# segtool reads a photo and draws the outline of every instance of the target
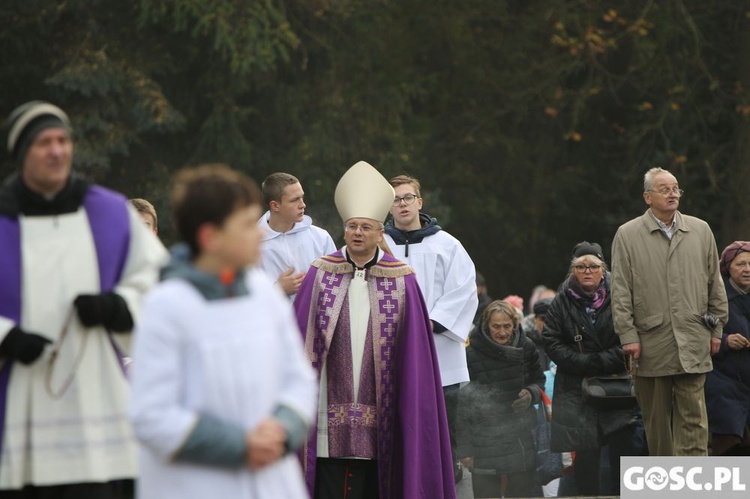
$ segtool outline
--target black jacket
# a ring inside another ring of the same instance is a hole
[[[481,328],[475,328],[470,337],[470,344],[467,348],[467,358],[471,382],[460,391],[458,428],[457,435],[457,453],[459,458],[474,456],[474,468],[500,470],[505,473],[536,469],[536,452],[532,435],[537,423],[534,403],[539,402],[545,379],[534,344],[518,328],[508,345],[500,345],[491,340],[488,334]],[[510,406],[518,397],[518,393],[525,388],[532,393],[532,403],[524,413],[515,414]]]
[[[589,449],[601,447],[602,436],[636,422],[636,408],[596,411],[584,402],[581,390],[582,379],[587,376],[617,373],[625,370],[621,345],[614,329],[609,292],[593,321],[578,300],[573,299],[568,292],[567,278],[560,287],[547,313],[542,336],[547,354],[557,365],[552,403],[551,450],[557,452]],[[583,354],[574,340],[576,333],[576,325],[582,337]],[[608,291],[610,278],[607,272],[606,279]]]

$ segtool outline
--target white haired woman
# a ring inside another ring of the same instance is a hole
[[[469,347],[466,352],[471,381],[460,393],[457,439],[457,454],[464,466],[472,470],[472,481],[474,498],[507,497],[532,497],[542,490],[535,484],[536,450],[532,433],[537,425],[536,413],[532,404],[540,402],[545,378],[534,343],[527,338],[520,327],[520,317],[513,305],[504,300],[495,300],[484,309],[481,327],[472,330]],[[503,492],[503,477],[506,477],[506,487]]]

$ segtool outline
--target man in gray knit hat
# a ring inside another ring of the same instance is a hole
[[[162,244],[146,228],[123,196],[85,181],[72,172],[73,146],[70,121],[64,111],[49,103],[34,101],[17,108],[8,118],[8,151],[18,170],[0,189],[0,496],[5,497],[76,497],[97,499],[117,497],[123,480],[135,478],[135,447],[127,417],[129,387],[121,365],[141,295],[157,280],[158,264],[166,257]]]

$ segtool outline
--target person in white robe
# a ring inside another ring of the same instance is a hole
[[[315,259],[334,252],[336,248],[334,242],[327,231],[312,224],[312,220],[305,212],[304,191],[298,179],[293,175],[282,172],[276,172],[266,177],[262,184],[262,193],[269,210],[259,218],[258,224],[265,231],[261,248],[262,254],[259,266],[275,280],[293,301],[307,270]]]
[[[73,143],[69,118],[59,107],[35,100],[17,108],[9,117],[8,150],[19,171],[0,188],[0,493],[15,497],[64,497],[115,498],[136,474],[136,444],[127,416],[130,388],[122,366],[133,324],[137,319],[141,297],[158,280],[158,267],[165,261],[166,251],[156,237],[147,230],[124,196],[91,184],[72,172]]]
[[[294,452],[305,442],[315,412],[317,385],[314,372],[307,362],[290,303],[270,278],[256,266],[262,233],[256,222],[261,212],[259,188],[251,179],[223,165],[207,165],[179,173],[173,193],[174,217],[183,245],[175,247],[170,265],[163,271],[164,280],[147,298],[142,319],[135,333],[132,403],[130,413],[140,445],[140,478],[137,485],[139,499],[204,499],[210,497],[240,499],[303,498],[307,496],[300,463]]]
[[[407,263],[415,270],[417,281],[425,299],[434,333],[446,403],[452,444],[455,448],[456,421],[459,388],[470,381],[465,348],[478,305],[475,266],[468,253],[457,239],[442,229],[435,218],[421,212],[423,205],[419,180],[408,175],[399,175],[388,180],[395,190],[395,198],[390,210],[392,217],[385,225],[385,240],[396,258]],[[457,481],[461,479],[462,473],[457,464],[455,471]]]

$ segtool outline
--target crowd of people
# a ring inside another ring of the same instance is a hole
[[[537,285],[526,303],[516,294],[494,301],[464,246],[426,213],[419,180],[406,174],[387,179],[365,161],[355,164],[338,180],[334,201],[344,227],[342,248],[305,213],[304,190],[296,176],[274,172],[260,184],[226,165],[206,164],[177,173],[170,197],[179,243],[168,253],[159,240],[157,211],[146,199],[131,199],[89,182],[72,171],[74,144],[70,120],[62,108],[35,100],[18,107],[8,119],[8,150],[17,170],[0,190],[0,498],[73,498],[94,499],[195,497],[436,498],[456,498],[456,485],[470,472],[474,498],[619,494],[620,456],[750,455],[750,242],[736,241],[719,253],[708,224],[678,211],[682,191],[672,173],[655,167],[644,175],[645,214],[621,225],[613,239],[610,270],[600,244],[582,241],[561,264],[568,273],[556,289]],[[592,397],[589,383],[615,379],[627,392],[616,399]],[[558,480],[541,479],[540,457],[559,459]]]

